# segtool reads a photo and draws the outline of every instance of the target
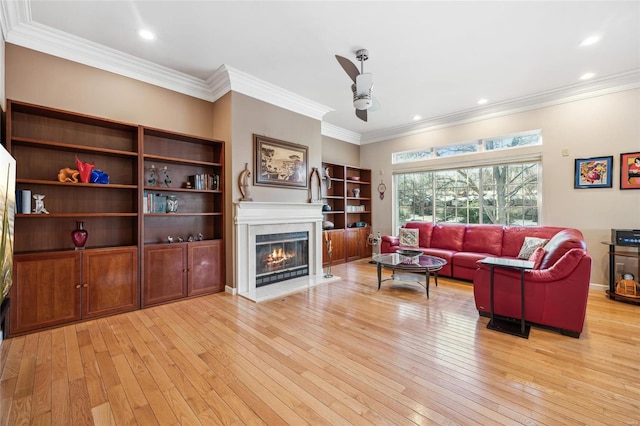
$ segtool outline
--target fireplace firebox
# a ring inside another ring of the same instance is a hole
[[[303,232],[294,232],[260,235],[256,235],[256,287],[259,287],[294,278],[309,275],[309,233],[305,231]]]

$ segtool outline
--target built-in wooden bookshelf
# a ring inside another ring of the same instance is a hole
[[[223,290],[223,266],[224,195],[222,179],[224,175],[224,141],[202,138],[21,102],[8,100],[6,117],[6,147],[16,160],[16,191],[30,190],[32,194],[43,194],[48,215],[24,211],[15,215],[14,262],[14,282],[11,292],[11,333],[21,333],[88,318],[136,309],[146,305],[139,295],[144,295],[146,246],[167,244],[169,235],[192,252],[197,246],[204,255],[193,255],[185,260],[184,280],[189,286],[182,297]],[[76,169],[76,156],[109,176],[107,184],[58,181],[58,172],[65,168]],[[177,197],[179,210],[175,213],[144,213],[144,194],[151,193]],[[218,188],[196,189],[183,187],[191,175],[218,175]],[[76,227],[76,221],[83,221],[89,236],[84,250],[75,250],[70,234]],[[153,186],[148,182],[147,169],[153,164],[167,171],[169,179]],[[205,273],[189,271],[194,260],[209,265]],[[153,273],[161,275],[163,265],[155,263]],[[190,235],[195,242],[189,246]]]
[[[323,210],[324,221],[333,222],[334,228],[327,230],[328,238],[332,239],[333,252],[331,261],[337,263],[354,260],[370,256],[372,252],[368,237],[371,231],[372,207],[371,170],[342,164],[322,162],[325,176],[325,184],[323,200],[326,206]],[[323,263],[328,264],[328,259],[326,250],[323,250]]]

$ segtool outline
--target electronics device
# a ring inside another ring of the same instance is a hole
[[[625,246],[640,247],[640,229],[633,230],[627,229],[611,229],[611,238],[613,243],[620,246]]]

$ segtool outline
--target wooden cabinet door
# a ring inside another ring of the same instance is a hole
[[[349,261],[360,259],[362,256],[362,234],[360,229],[355,228],[353,229],[347,229],[345,238],[346,242],[346,260]]]
[[[187,295],[187,243],[176,243],[172,244],[163,244],[144,246],[144,260],[143,305],[148,306],[186,297]]]
[[[331,241],[332,250],[331,263],[334,264],[343,263],[345,260],[345,231],[340,229],[338,230],[334,230],[328,231],[328,236]],[[326,246],[323,239],[322,247],[323,255],[323,265],[327,266],[329,262],[327,250]]]
[[[138,308],[138,264],[137,247],[126,247],[122,248],[116,248],[93,250],[83,252],[82,273],[82,317],[87,318],[132,310]]]
[[[56,325],[80,319],[81,269],[81,260],[80,253],[71,251],[54,253],[15,255],[14,260],[14,283],[11,290],[11,333],[18,333]]]
[[[221,240],[194,242],[188,244],[188,295],[191,296],[222,291],[224,287],[222,276],[223,276]]]

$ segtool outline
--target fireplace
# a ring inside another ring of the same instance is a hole
[[[261,287],[265,285],[287,280],[298,277],[309,275],[308,254],[308,232],[289,232],[283,233],[260,235],[256,235],[256,287]]]
[[[236,202],[235,207],[235,232],[234,287],[227,287],[226,292],[240,295],[256,302],[265,301],[308,289],[314,286],[339,280],[339,277],[325,278],[322,265],[322,205],[310,203],[266,202]],[[262,259],[272,255],[271,263],[260,265]],[[281,249],[286,258],[275,260]],[[295,257],[290,256],[295,251]]]

